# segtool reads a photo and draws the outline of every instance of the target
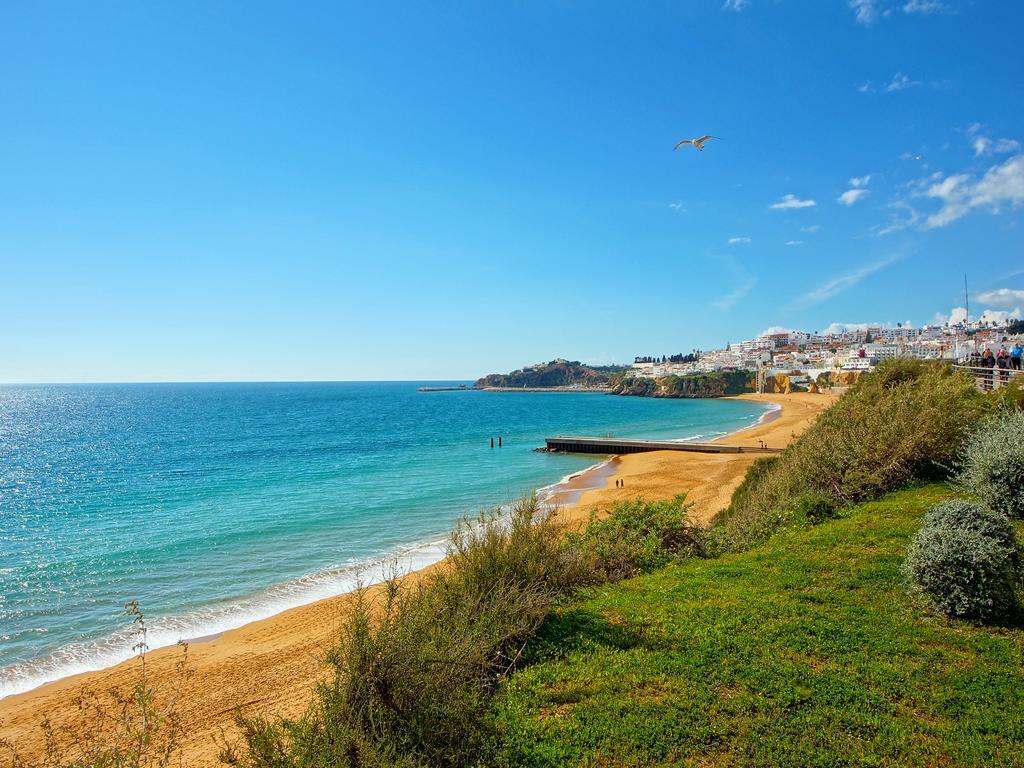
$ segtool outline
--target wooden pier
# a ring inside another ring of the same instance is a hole
[[[745,453],[772,454],[780,452],[780,448],[770,448],[739,446],[702,442],[682,442],[592,437],[557,436],[546,438],[546,450],[550,452],[604,454],[621,454],[667,450],[706,453]]]

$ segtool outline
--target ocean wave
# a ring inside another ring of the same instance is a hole
[[[146,619],[146,645],[151,650],[210,637],[280,613],[284,611],[381,582],[394,573],[403,574],[423,568],[444,559],[447,540],[437,540],[403,548],[384,555],[379,555],[331,569],[315,572],[269,588],[255,595],[190,611],[179,615]],[[73,675],[105,669],[134,657],[140,637],[137,626],[126,626],[101,639],[66,645],[46,655],[0,668],[0,699],[29,691],[42,685]]]

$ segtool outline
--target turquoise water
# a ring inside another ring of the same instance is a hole
[[[545,437],[557,433],[649,438],[708,439],[752,424],[765,406],[743,401],[663,400],[588,394],[451,392],[417,393],[417,382],[357,383],[96,385],[0,387],[0,697],[70,674],[100,668],[129,657],[132,640],[119,613],[125,600],[139,600],[147,614],[151,647],[208,635],[353,587],[356,579],[377,580],[386,562],[412,568],[440,558],[444,536],[461,515],[506,502],[594,464],[600,458],[534,453]],[[491,450],[489,437],[501,435],[505,446]]]

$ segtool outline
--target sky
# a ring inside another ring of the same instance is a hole
[[[559,357],[601,364],[723,346],[774,327],[822,330],[841,323],[928,323],[962,314],[966,273],[972,317],[1021,313],[1024,302],[1024,54],[1020,45],[1024,4],[963,0],[687,0],[669,2],[273,3],[249,2],[0,3],[0,382],[465,379]],[[676,141],[713,133],[702,153]]]

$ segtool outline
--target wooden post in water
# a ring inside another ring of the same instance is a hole
[[[494,446],[494,439],[492,436],[490,439],[490,446],[493,450]]]
[[[500,436],[499,435],[498,442],[498,446],[499,448],[502,447],[502,439],[504,439]]]

